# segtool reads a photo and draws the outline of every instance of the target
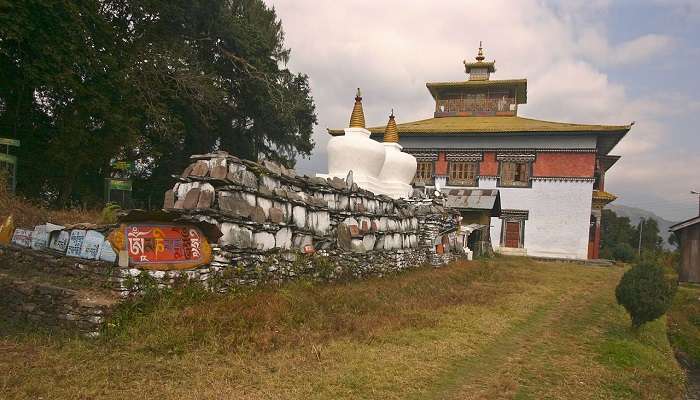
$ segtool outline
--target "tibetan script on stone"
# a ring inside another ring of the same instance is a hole
[[[211,247],[203,233],[198,228],[188,225],[162,224],[128,224],[111,233],[109,239],[115,249],[120,250],[125,250],[128,255],[129,265],[134,265],[142,268],[167,270],[178,269],[188,269],[209,263],[211,259]]]

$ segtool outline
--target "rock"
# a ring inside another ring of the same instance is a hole
[[[80,253],[80,258],[95,260],[99,259],[100,255],[101,246],[105,241],[105,237],[101,233],[94,230],[88,230],[82,242]]]
[[[269,218],[269,211],[272,207],[273,204],[272,201],[266,198],[258,196],[256,200],[256,205],[262,209],[265,215],[266,219]]]
[[[292,212],[292,220],[295,225],[299,228],[303,229],[307,228],[306,221],[306,208],[302,206],[294,206]]]
[[[283,222],[284,220],[284,214],[282,210],[276,207],[273,207],[269,209],[269,218],[272,223],[279,224]]]
[[[175,194],[173,190],[169,190],[165,192],[163,208],[166,209],[170,209],[174,208],[175,200]]]
[[[222,236],[219,240],[219,244],[226,246],[232,246],[238,248],[250,248],[252,244],[252,232],[248,229],[235,224],[227,223],[222,223],[221,226]]]
[[[184,179],[191,175],[192,172],[195,165],[195,163],[191,163],[188,167],[187,166],[183,172],[180,177]]]
[[[13,244],[23,247],[27,247],[27,248],[31,247],[32,241],[33,230],[29,230],[18,228],[13,232],[12,243]]]
[[[346,189],[351,190],[357,190],[353,188],[354,183],[353,172],[354,171],[350,170],[347,175],[345,181],[346,185]]]
[[[257,189],[258,185],[258,180],[256,176],[253,172],[246,170],[240,170],[228,173],[227,178],[228,180],[237,185],[252,189]]]
[[[65,230],[60,230],[62,231],[57,231],[52,233],[49,246],[51,249],[57,251],[61,253],[65,253],[67,249],[70,236],[70,232]]]
[[[117,258],[117,254],[112,247],[109,241],[105,240],[100,248],[100,253],[99,258],[100,260],[112,263],[116,262]]]
[[[280,183],[278,180],[267,175],[261,175],[259,183],[259,189],[261,190],[266,189],[270,192],[271,192],[276,188],[280,187]]]
[[[196,208],[201,209],[211,208],[213,203],[213,199],[215,194],[215,189],[210,183],[206,183],[200,186],[200,193]]]
[[[196,208],[199,200],[200,193],[200,189],[198,188],[191,188],[187,193],[184,200],[183,207],[185,209],[192,209]]]
[[[214,158],[209,161],[210,169],[210,174],[211,178],[216,179],[222,180],[226,179],[228,172],[228,168],[226,158]]]
[[[208,163],[204,160],[198,160],[195,164],[190,174],[190,176],[204,177],[208,175],[209,171],[209,167]]]
[[[362,239],[363,243],[363,247],[367,250],[371,250],[374,249],[375,244],[376,240],[376,236],[374,235],[368,234],[370,235],[365,235]]]
[[[224,211],[234,215],[238,217],[245,218],[251,217],[250,216],[253,208],[244,200],[240,198],[233,196],[223,196],[219,195],[219,208]]]
[[[41,250],[46,248],[49,244],[49,234],[47,230],[46,225],[36,225],[32,233],[31,246],[32,250]]]
[[[276,163],[270,160],[263,160],[262,162],[263,166],[269,170],[271,172],[277,175],[281,175],[282,171],[282,167]]]
[[[252,209],[250,216],[251,220],[257,223],[261,224],[265,222],[267,218],[264,211],[260,206],[257,206]]]
[[[330,186],[338,190],[344,190],[347,188],[346,183],[342,178],[334,177],[330,179]]]
[[[253,243],[255,247],[259,250],[267,250],[275,248],[275,236],[268,232],[256,232],[253,236]]]
[[[363,240],[364,239],[352,239],[351,244],[351,251],[359,253],[365,253],[367,250],[364,245]]]
[[[350,229],[348,225],[344,223],[339,223],[336,229],[336,238],[338,247],[344,250],[352,250],[352,235]]]
[[[370,230],[370,226],[369,221],[365,220],[362,220],[361,223],[361,228],[360,228],[362,233],[368,233]]]
[[[291,229],[287,228],[281,228],[275,235],[275,247],[283,249],[290,249],[292,245],[292,233]]]
[[[66,255],[73,257],[79,257],[83,242],[87,232],[84,230],[72,230],[70,234],[69,241],[67,248]]]

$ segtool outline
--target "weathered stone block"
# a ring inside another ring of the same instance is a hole
[[[165,192],[164,199],[164,203],[163,208],[166,209],[170,209],[174,208],[175,200],[175,193],[173,190],[169,190]]]
[[[200,189],[198,188],[191,188],[187,193],[184,200],[183,207],[183,208],[188,209],[192,209],[196,208],[199,200],[200,193]]]
[[[200,160],[195,163],[195,164],[190,174],[191,176],[204,177],[208,175],[209,171],[209,167],[208,163],[204,160]]]
[[[212,206],[215,193],[214,187],[208,183],[203,184],[199,187],[200,193],[196,208],[202,209],[211,208]]]
[[[292,233],[291,229],[287,228],[281,228],[275,235],[275,247],[283,249],[290,249],[292,246]]]
[[[284,212],[280,209],[276,207],[271,207],[269,210],[269,216],[270,222],[277,224],[284,222]]]
[[[266,215],[264,211],[261,207],[257,206],[252,209],[250,216],[251,220],[255,222],[260,224],[264,223],[267,219]]]
[[[250,229],[243,227],[239,225],[225,222],[221,224],[221,231],[223,235],[219,240],[219,244],[223,246],[232,246],[238,248],[247,248],[251,247],[252,237],[252,233]]]
[[[302,206],[294,206],[292,211],[292,215],[293,223],[299,228],[304,229],[307,227],[306,223],[306,219],[307,215],[306,208]]]
[[[371,234],[367,234],[369,235],[365,235],[362,239],[363,243],[363,247],[368,251],[374,249],[375,244],[376,240],[376,236]]]
[[[253,242],[255,247],[259,250],[269,250],[275,248],[275,236],[268,232],[256,232],[253,236]]]

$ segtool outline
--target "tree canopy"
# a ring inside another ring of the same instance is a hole
[[[316,117],[307,75],[292,73],[286,66],[291,51],[285,47],[282,25],[275,12],[259,0],[24,0],[0,1],[0,137],[20,138],[22,145],[18,151],[18,190],[28,196],[63,204],[70,201],[99,203],[112,160],[135,161],[135,196],[160,196],[171,182],[170,174],[184,170],[190,154],[220,149],[248,159],[269,158],[291,166],[298,155],[309,155],[313,147],[311,136]]]
[[[651,218],[643,219],[638,225],[634,226],[631,224],[629,218],[617,216],[613,211],[604,209],[602,214],[601,235],[601,257],[628,262],[632,261],[637,255],[640,250],[640,236],[641,238],[641,253],[657,254],[663,252],[663,240],[660,235],[660,231],[656,220]]]

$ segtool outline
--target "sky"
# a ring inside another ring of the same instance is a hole
[[[309,76],[319,122],[314,131],[315,150],[310,158],[297,160],[297,172],[309,174],[326,171],[327,128],[346,128],[357,88],[362,88],[364,110],[368,126],[384,125],[393,107],[398,124],[432,117],[434,103],[424,84],[430,81],[466,80],[462,60],[473,60],[481,40],[488,60],[495,60],[497,70],[492,79],[528,78],[528,104],[519,107],[519,116],[565,122],[621,125],[636,122],[630,132],[611,153],[623,157],[606,175],[606,190],[620,196],[615,203],[644,208],[674,222],[698,215],[698,199],[689,190],[700,190],[700,68],[700,0],[574,0],[570,1],[518,0],[459,1],[361,0],[354,1],[266,0],[276,11],[283,24],[286,46],[292,49],[288,68]]]

